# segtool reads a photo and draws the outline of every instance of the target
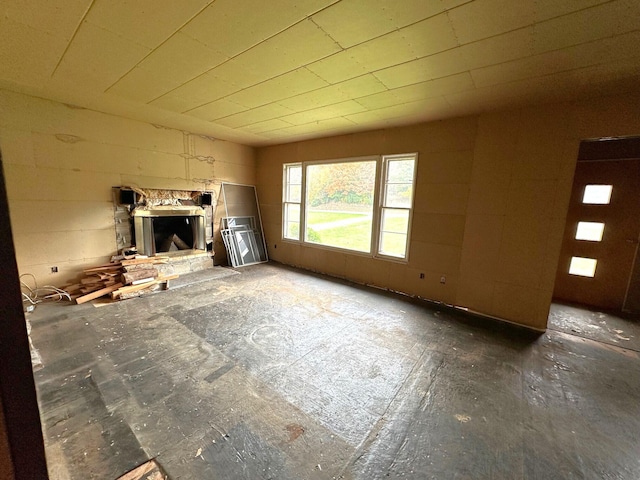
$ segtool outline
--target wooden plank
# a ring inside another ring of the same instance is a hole
[[[127,284],[136,282],[140,280],[149,278],[154,279],[158,276],[159,272],[156,268],[151,267],[151,268],[140,269],[129,272],[122,274],[123,283]]]
[[[138,258],[130,260],[124,260],[121,262],[122,266],[136,265],[145,263],[149,264],[160,263],[167,263],[170,259],[167,257],[162,257],[156,256],[158,257],[142,258]]]
[[[134,285],[124,286],[120,288],[116,291],[112,292],[112,298],[117,298],[121,295],[142,290],[159,283],[167,282],[169,280],[175,279],[179,277],[178,273],[173,275],[161,276],[152,281],[145,283]]]
[[[135,469],[120,477],[116,480],[163,480],[167,478],[163,473],[158,464],[153,460],[152,460]]]
[[[87,285],[80,289],[79,291],[83,293],[84,294],[93,292],[101,289],[105,287],[105,285],[101,283],[99,284],[95,284]]]
[[[171,274],[169,275],[162,275],[158,276],[157,280],[160,281],[166,281],[175,279],[179,278],[179,274]]]
[[[99,290],[77,298],[75,303],[81,304],[94,299],[110,293],[114,291],[123,286],[122,282],[117,284],[109,286]]]
[[[118,298],[118,300],[124,300],[141,296],[147,294],[155,292],[159,290],[162,284],[161,282],[154,282],[150,285],[146,283],[146,288],[138,291],[126,293],[121,294]]]
[[[96,276],[89,276],[82,279],[81,279],[80,283],[83,285],[93,284],[101,282],[102,280],[100,277]]]

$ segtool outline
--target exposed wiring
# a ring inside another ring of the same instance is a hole
[[[38,287],[36,278],[33,274],[29,273],[20,275],[20,281],[23,299],[23,303],[28,303],[34,307],[38,304],[45,301],[58,301],[65,300],[72,301],[70,294],[64,290],[50,285],[46,285],[42,287]],[[26,276],[32,277],[33,288],[21,279]]]

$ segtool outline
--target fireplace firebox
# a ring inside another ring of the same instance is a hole
[[[133,212],[135,242],[138,253],[150,256],[171,254],[173,252],[189,253],[190,250],[194,252],[206,250],[205,210],[201,207],[191,206],[156,206],[151,208],[138,207]]]

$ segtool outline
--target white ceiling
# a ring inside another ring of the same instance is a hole
[[[499,108],[640,89],[640,0],[245,0],[2,0],[0,7],[0,83],[2,87],[115,114],[252,145],[264,145],[476,113]]]

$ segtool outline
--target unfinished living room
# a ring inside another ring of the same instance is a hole
[[[219,0],[109,2],[105,0],[5,1],[0,7],[0,207],[3,278],[0,339],[0,480],[388,479],[639,479],[640,475],[640,125],[640,3],[634,0],[509,1],[501,0],[276,0],[272,2]]]

